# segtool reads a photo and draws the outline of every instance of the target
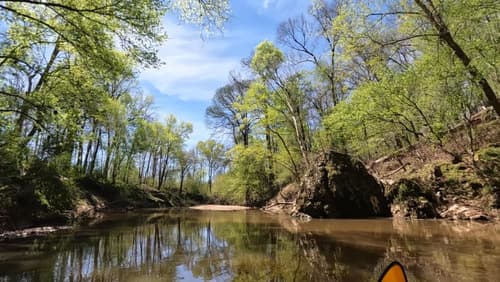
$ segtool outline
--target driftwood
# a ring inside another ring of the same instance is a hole
[[[381,157],[374,161],[373,160],[373,164],[377,164],[385,161],[391,157],[391,155],[389,155]]]
[[[29,237],[40,236],[55,232],[57,231],[68,230],[72,228],[71,226],[47,226],[43,227],[38,227],[25,229],[21,230],[11,231],[5,232],[0,234],[0,241],[4,240]]]
[[[275,202],[275,203],[268,205],[264,207],[265,209],[270,208],[277,205],[292,205],[297,203],[293,202]]]
[[[364,166],[369,170],[373,172],[376,172],[376,169],[374,167],[379,164],[384,162],[392,157],[391,155],[387,155],[382,157],[381,157],[373,161],[369,162],[368,163],[368,164]]]
[[[383,178],[388,177],[395,174],[401,170],[407,168],[405,167],[409,165],[410,164],[406,163],[404,164],[400,167],[394,170],[383,176],[381,177]]]

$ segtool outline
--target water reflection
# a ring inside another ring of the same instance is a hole
[[[429,221],[355,220],[315,220],[305,223],[298,222],[288,217],[277,217],[254,211],[228,212],[211,212],[184,210],[168,210],[160,212],[111,216],[102,221],[69,233],[53,235],[44,238],[19,240],[0,244],[0,281],[172,281],[176,280],[253,281],[365,281],[374,280],[388,262],[396,258],[409,268],[409,274],[411,281],[495,281],[500,275],[499,225]]]

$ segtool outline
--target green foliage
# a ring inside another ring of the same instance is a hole
[[[284,61],[285,60],[284,55],[274,44],[269,41],[263,41],[257,45],[255,52],[250,65],[252,69],[260,75],[265,79],[271,78],[276,75],[277,70]]]
[[[485,162],[489,162],[493,163],[500,164],[500,147],[498,146],[491,146],[486,148],[482,149],[477,152],[477,157],[479,161]]]
[[[60,164],[56,162],[49,163],[37,162],[31,166],[30,170],[26,173],[30,176],[26,179],[25,190],[18,197],[19,201],[18,206],[23,206],[29,203],[31,198],[33,202],[34,206],[26,207],[29,210],[37,210],[36,206],[40,206],[46,212],[60,214],[67,210],[71,210],[79,196],[78,189],[73,179],[59,174]]]
[[[198,24],[211,30],[220,28],[227,18],[228,2],[223,0],[206,1],[104,0],[55,1],[8,1],[0,6],[0,23],[2,30],[0,45],[0,144],[0,200],[0,213],[20,208],[37,210],[52,214],[59,214],[74,207],[75,201],[81,196],[73,180],[85,175],[107,184],[99,187],[109,192],[112,185],[124,198],[138,192],[138,184],[148,183],[162,189],[177,186],[178,167],[181,162],[178,152],[184,150],[184,145],[192,130],[192,125],[178,120],[172,116],[161,122],[154,119],[151,110],[152,98],[143,96],[137,85],[136,69],[159,65],[156,49],[166,38],[161,24],[164,13],[174,11],[185,21]]]
[[[244,191],[262,190],[271,191],[274,185],[282,185],[300,178],[304,168],[312,165],[310,159],[314,153],[332,149],[348,153],[365,160],[370,160],[422,144],[430,145],[455,158],[467,152],[468,148],[449,146],[454,131],[462,127],[469,132],[469,146],[473,152],[475,133],[470,121],[480,107],[493,100],[485,97],[485,85],[490,84],[493,93],[498,87],[498,55],[496,51],[498,32],[498,17],[493,15],[494,1],[451,1],[432,6],[432,1],[314,1],[307,15],[289,19],[278,26],[278,42],[263,41],[257,45],[248,65],[255,75],[243,98],[232,104],[232,113],[245,112],[253,121],[250,141],[247,147],[234,146],[231,152],[230,172],[219,180],[217,186],[230,186],[231,178],[236,182],[231,191],[241,196]],[[415,189],[405,186],[400,189],[402,197],[411,196]],[[476,36],[476,26],[486,31]],[[436,12],[426,13],[425,6]]]
[[[435,197],[432,190],[422,184],[419,180],[415,179],[402,179],[392,186],[392,187],[388,192],[386,196],[390,202],[402,202],[416,200],[420,201],[424,201],[435,202]]]
[[[485,190],[485,194],[489,190],[497,194],[497,205],[500,205],[500,198],[498,195],[500,195],[500,147],[496,146],[490,146],[477,151],[477,157],[478,161],[477,163],[482,172],[487,176],[488,183],[484,184],[484,188],[490,188]]]
[[[346,146],[348,151],[363,157],[379,156],[394,148],[411,145],[415,142],[424,139],[441,146],[443,137],[451,127],[462,119],[462,115],[479,102],[477,91],[474,87],[461,84],[454,85],[449,82],[445,83],[438,77],[448,70],[441,68],[429,68],[431,61],[435,61],[435,57],[426,55],[418,59],[403,72],[387,69],[379,73],[379,80],[362,83],[353,93],[351,99],[336,106],[331,114],[324,121],[324,127],[334,136],[339,136],[333,140],[335,148]],[[464,83],[467,79],[454,73],[455,77]]]
[[[241,145],[237,145],[228,152],[228,156],[231,160],[231,170],[227,173],[218,175],[214,180],[213,189],[213,194],[221,197],[230,203],[252,205],[260,205],[266,200],[271,197],[273,192],[272,185],[273,185],[267,177],[269,175],[268,166],[267,150],[263,144],[255,143],[247,147]]]
[[[219,143],[212,139],[208,139],[210,140],[202,141],[198,142],[197,149],[200,154],[202,159],[205,163],[207,168],[208,186],[208,192],[211,193],[212,191],[212,184],[213,178],[217,171],[223,167],[225,162],[224,156],[225,152],[225,148],[223,144]]]
[[[233,193],[240,199],[243,198],[247,205],[257,205],[268,199],[272,194],[274,192],[272,188],[273,185],[268,178],[269,170],[267,152],[266,148],[261,144],[256,143],[247,147],[239,146],[235,146],[229,153],[232,160],[232,168],[229,175],[231,176],[232,180]]]
[[[236,175],[229,173],[224,174],[220,174],[215,177],[212,190],[215,197],[223,199],[229,203],[238,205],[242,205],[246,204],[245,197],[244,188],[237,186],[237,180],[235,179]]]
[[[28,181],[37,182],[27,192],[36,203],[48,210],[59,211],[66,205],[70,207],[76,197],[71,184],[60,179],[91,175],[110,185],[122,186],[125,192],[136,183],[166,190],[178,188],[195,193],[211,193],[214,180],[214,192],[237,202],[260,204],[272,194],[276,187],[299,179],[317,152],[333,149],[347,152],[363,159],[372,159],[425,141],[451,154],[464,153],[446,151],[444,144],[447,134],[463,124],[471,130],[470,147],[474,149],[471,119],[480,107],[495,100],[498,84],[498,20],[495,1],[442,1],[430,15],[425,8],[433,1],[314,1],[306,16],[291,19],[279,26],[277,44],[267,40],[259,43],[247,65],[253,74],[245,79],[233,74],[229,84],[217,91],[213,104],[207,111],[215,131],[232,134],[235,146],[227,152],[226,144],[210,139],[201,142],[191,151],[186,151],[185,144],[193,129],[191,124],[183,122],[171,115],[160,121],[152,117],[152,98],[143,96],[137,85],[137,66],[153,66],[159,64],[155,48],[166,38],[161,25],[163,13],[175,10],[183,20],[200,25],[210,30],[220,29],[228,17],[229,5],[227,0],[198,1],[112,0],[53,1],[48,2],[26,1],[8,1],[0,7],[0,20],[4,30],[0,47],[0,170],[8,179],[38,176]],[[478,152],[478,162],[494,174],[498,169],[489,165],[498,159],[495,149]],[[409,187],[401,187],[402,196],[413,193]],[[55,177],[44,178],[38,171]]]

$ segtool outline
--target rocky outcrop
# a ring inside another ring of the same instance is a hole
[[[433,195],[432,191],[426,189],[416,180],[402,179],[390,186],[386,195],[387,199],[390,203],[391,214],[395,217],[402,217],[419,219],[428,218],[438,218],[440,216],[436,208],[438,199]]]
[[[361,162],[353,160],[347,155],[331,151],[317,157],[302,178],[299,184],[293,184],[286,187],[263,208],[263,210],[275,212],[280,211],[292,215],[302,217],[311,216],[317,218],[360,218],[384,216],[389,216],[390,214],[383,192],[383,188],[374,177],[369,174],[365,167]]]
[[[389,212],[385,198],[383,194],[383,188],[374,177],[370,175],[363,164],[358,161],[352,160],[350,156],[336,152],[330,151],[329,153],[319,156],[314,163],[316,164],[307,173],[303,179],[301,185],[301,192],[297,202],[300,207],[300,211],[314,217],[326,217],[324,218],[347,217],[356,218],[363,217],[388,216]]]

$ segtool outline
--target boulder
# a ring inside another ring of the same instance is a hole
[[[421,219],[428,218],[438,218],[439,214],[436,208],[438,200],[437,196],[432,193],[432,190],[425,188],[417,179],[401,179],[392,185],[391,186],[386,196],[386,197],[390,203],[391,212],[394,217],[401,217]]]
[[[400,217],[418,219],[434,218],[438,218],[439,216],[434,205],[434,204],[423,198],[419,198],[417,199],[411,199],[404,201],[399,202],[391,204],[391,212],[394,217]]]
[[[313,164],[302,179],[300,183],[300,189],[296,201],[296,208],[294,212],[301,214],[306,214],[318,218],[363,218],[370,217],[391,216],[383,192],[383,186],[371,175],[360,161],[353,160],[350,156],[338,152],[330,151],[319,156],[312,162]]]

